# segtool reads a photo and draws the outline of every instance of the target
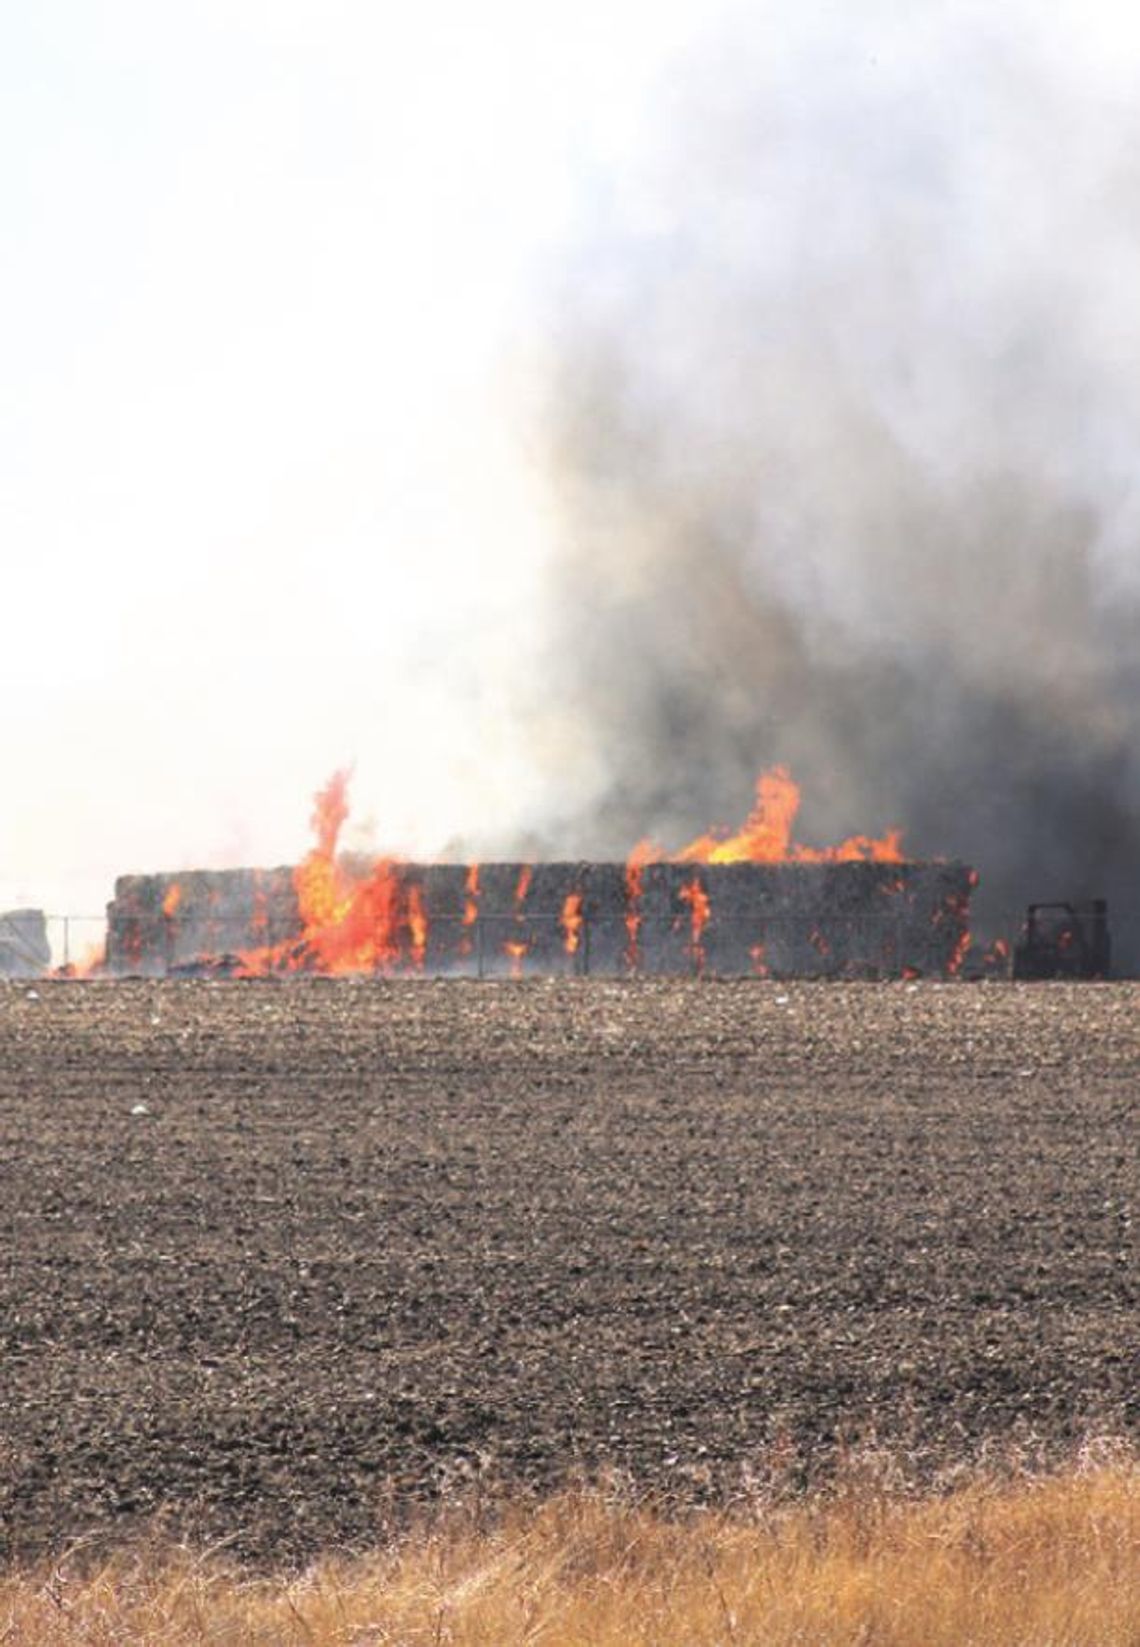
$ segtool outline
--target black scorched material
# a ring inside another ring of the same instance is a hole
[[[486,864],[479,866],[476,892],[468,866],[405,863],[381,868],[392,891],[374,959],[366,969],[394,975],[679,975],[801,977],[868,977],[954,974],[967,942],[972,870],[958,862],[647,864],[635,872],[615,863]],[[290,868],[122,877],[108,912],[107,968],[116,973],[158,976],[187,971],[321,971],[322,957],[305,931]],[[427,927],[418,931],[412,912],[422,911]]]

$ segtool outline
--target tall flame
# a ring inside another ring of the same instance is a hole
[[[302,930],[300,940],[252,949],[241,956],[243,973],[255,975],[294,969],[311,970],[334,976],[393,969],[407,951],[415,969],[422,969],[427,946],[428,922],[420,886],[404,886],[396,862],[390,858],[378,858],[364,877],[352,871],[337,855],[341,830],[348,815],[347,792],[349,772],[341,769],[316,796],[312,822],[316,838],[314,846],[292,873]]]

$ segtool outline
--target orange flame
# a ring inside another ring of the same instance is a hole
[[[679,896],[690,906],[690,920],[691,936],[690,953],[696,964],[698,972],[703,972],[705,961],[703,934],[710,915],[710,902],[707,892],[695,874],[691,882],[680,889]]]
[[[530,945],[529,940],[522,937],[516,937],[506,941],[503,946],[503,952],[511,961],[511,977],[517,978],[522,976],[522,963],[529,951]],[[514,896],[515,908],[515,921],[521,923],[524,917],[524,906],[533,876],[533,866],[527,865],[521,869]]]
[[[776,766],[762,773],[756,783],[756,803],[740,831],[732,836],[710,831],[693,841],[678,854],[675,861],[708,863],[751,862],[835,862],[859,860],[894,863],[902,861],[901,830],[891,829],[881,839],[855,834],[832,848],[812,849],[794,842],[791,831],[800,805],[800,789],[785,766]]]
[[[462,928],[457,948],[458,958],[465,959],[471,955],[473,948],[473,938],[469,929],[474,927],[479,915],[480,881],[480,867],[478,863],[472,863],[467,868],[464,890],[464,908],[461,920]]]
[[[73,980],[94,978],[102,972],[106,958],[106,942],[94,942],[85,945],[81,953],[74,961],[69,960],[52,969],[48,976],[61,979]]]
[[[340,833],[348,814],[347,796],[348,772],[341,770],[316,797],[312,821],[317,842],[292,874],[302,928],[301,939],[271,947],[257,947],[241,955],[242,973],[261,976],[274,971],[311,970],[334,976],[373,971],[391,971],[408,951],[413,967],[422,968],[428,937],[428,922],[420,886],[405,887],[394,859],[377,859],[365,877],[355,874],[336,856]]]
[[[565,952],[572,956],[576,954],[580,946],[583,922],[582,908],[583,898],[581,893],[575,892],[568,895],[564,902],[561,920],[561,926],[565,936]]]
[[[465,885],[465,905],[463,919],[463,924],[469,926],[474,924],[478,916],[480,889],[480,879],[479,866],[476,862],[468,866]]]
[[[428,922],[424,905],[422,889],[418,884],[413,884],[408,890],[407,898],[408,914],[408,924],[411,942],[412,962],[417,970],[422,970],[425,958],[428,938]]]
[[[625,876],[626,896],[626,907],[625,924],[627,935],[626,962],[631,969],[636,969],[639,963],[639,937],[642,918],[640,905],[643,894],[643,876],[641,867],[631,862],[627,867]]]
[[[972,937],[968,924],[969,902],[967,897],[951,893],[945,900],[946,911],[953,919],[962,921],[962,927],[946,967],[947,974],[953,978],[958,975],[971,946]]]
[[[183,894],[181,884],[175,881],[168,889],[163,900],[162,908],[164,916],[168,919],[172,919],[176,913],[181,903]]]
[[[631,970],[636,970],[640,959],[639,950],[640,930],[642,922],[641,903],[643,895],[643,868],[650,863],[663,861],[666,855],[656,842],[648,838],[642,838],[634,847],[628,858],[625,873],[626,906],[625,925],[627,934],[626,963]]]
[[[340,770],[316,796],[312,820],[316,843],[292,873],[300,917],[300,938],[268,946],[268,900],[259,878],[255,885],[252,933],[261,942],[241,957],[244,973],[258,975],[279,971],[308,970],[336,974],[424,967],[429,941],[429,921],[422,885],[406,884],[400,865],[391,858],[378,859],[363,873],[338,856],[339,839],[348,813],[348,770]],[[652,862],[680,863],[902,861],[901,832],[894,828],[881,837],[853,835],[834,847],[815,849],[799,845],[792,836],[801,794],[786,767],[776,766],[762,773],[756,785],[756,803],[737,834],[717,829],[700,836],[672,858],[654,841],[643,840],[632,850],[625,871],[627,964],[632,971],[639,966],[643,919],[644,867]],[[534,867],[522,867],[514,895],[515,929],[501,946],[517,977],[531,946],[524,920]],[[704,932],[711,914],[709,894],[696,875],[679,895],[689,905],[690,949],[699,970],[705,965]],[[561,920],[567,954],[578,954],[585,932],[582,894],[573,892],[564,901]],[[470,864],[465,876],[462,928],[474,929],[480,914],[480,865]],[[165,895],[164,914],[172,917],[183,897],[176,882]],[[762,975],[768,967],[760,944],[753,955],[755,970]],[[462,937],[459,953],[470,954],[471,937]],[[953,965],[960,967],[965,945],[956,950]]]

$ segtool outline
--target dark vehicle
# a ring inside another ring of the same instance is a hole
[[[1059,902],[1030,904],[1021,939],[1014,948],[1012,974],[1014,979],[1037,980],[1070,978],[1085,979],[1107,977],[1110,963],[1110,941],[1107,922],[1107,902],[1101,898],[1082,904]]]

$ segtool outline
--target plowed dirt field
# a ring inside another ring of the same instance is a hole
[[[120,1539],[151,1520],[266,1561],[372,1540],[387,1518],[476,1478],[539,1487],[614,1467],[669,1495],[731,1494],[752,1479],[813,1480],[871,1438],[920,1476],[1016,1448],[1058,1458],[1091,1433],[1138,1436],[1137,1244],[1140,987],[1118,985],[797,985],[698,982],[408,983],[303,981],[0,985],[0,1558],[55,1550],[81,1534]]]

